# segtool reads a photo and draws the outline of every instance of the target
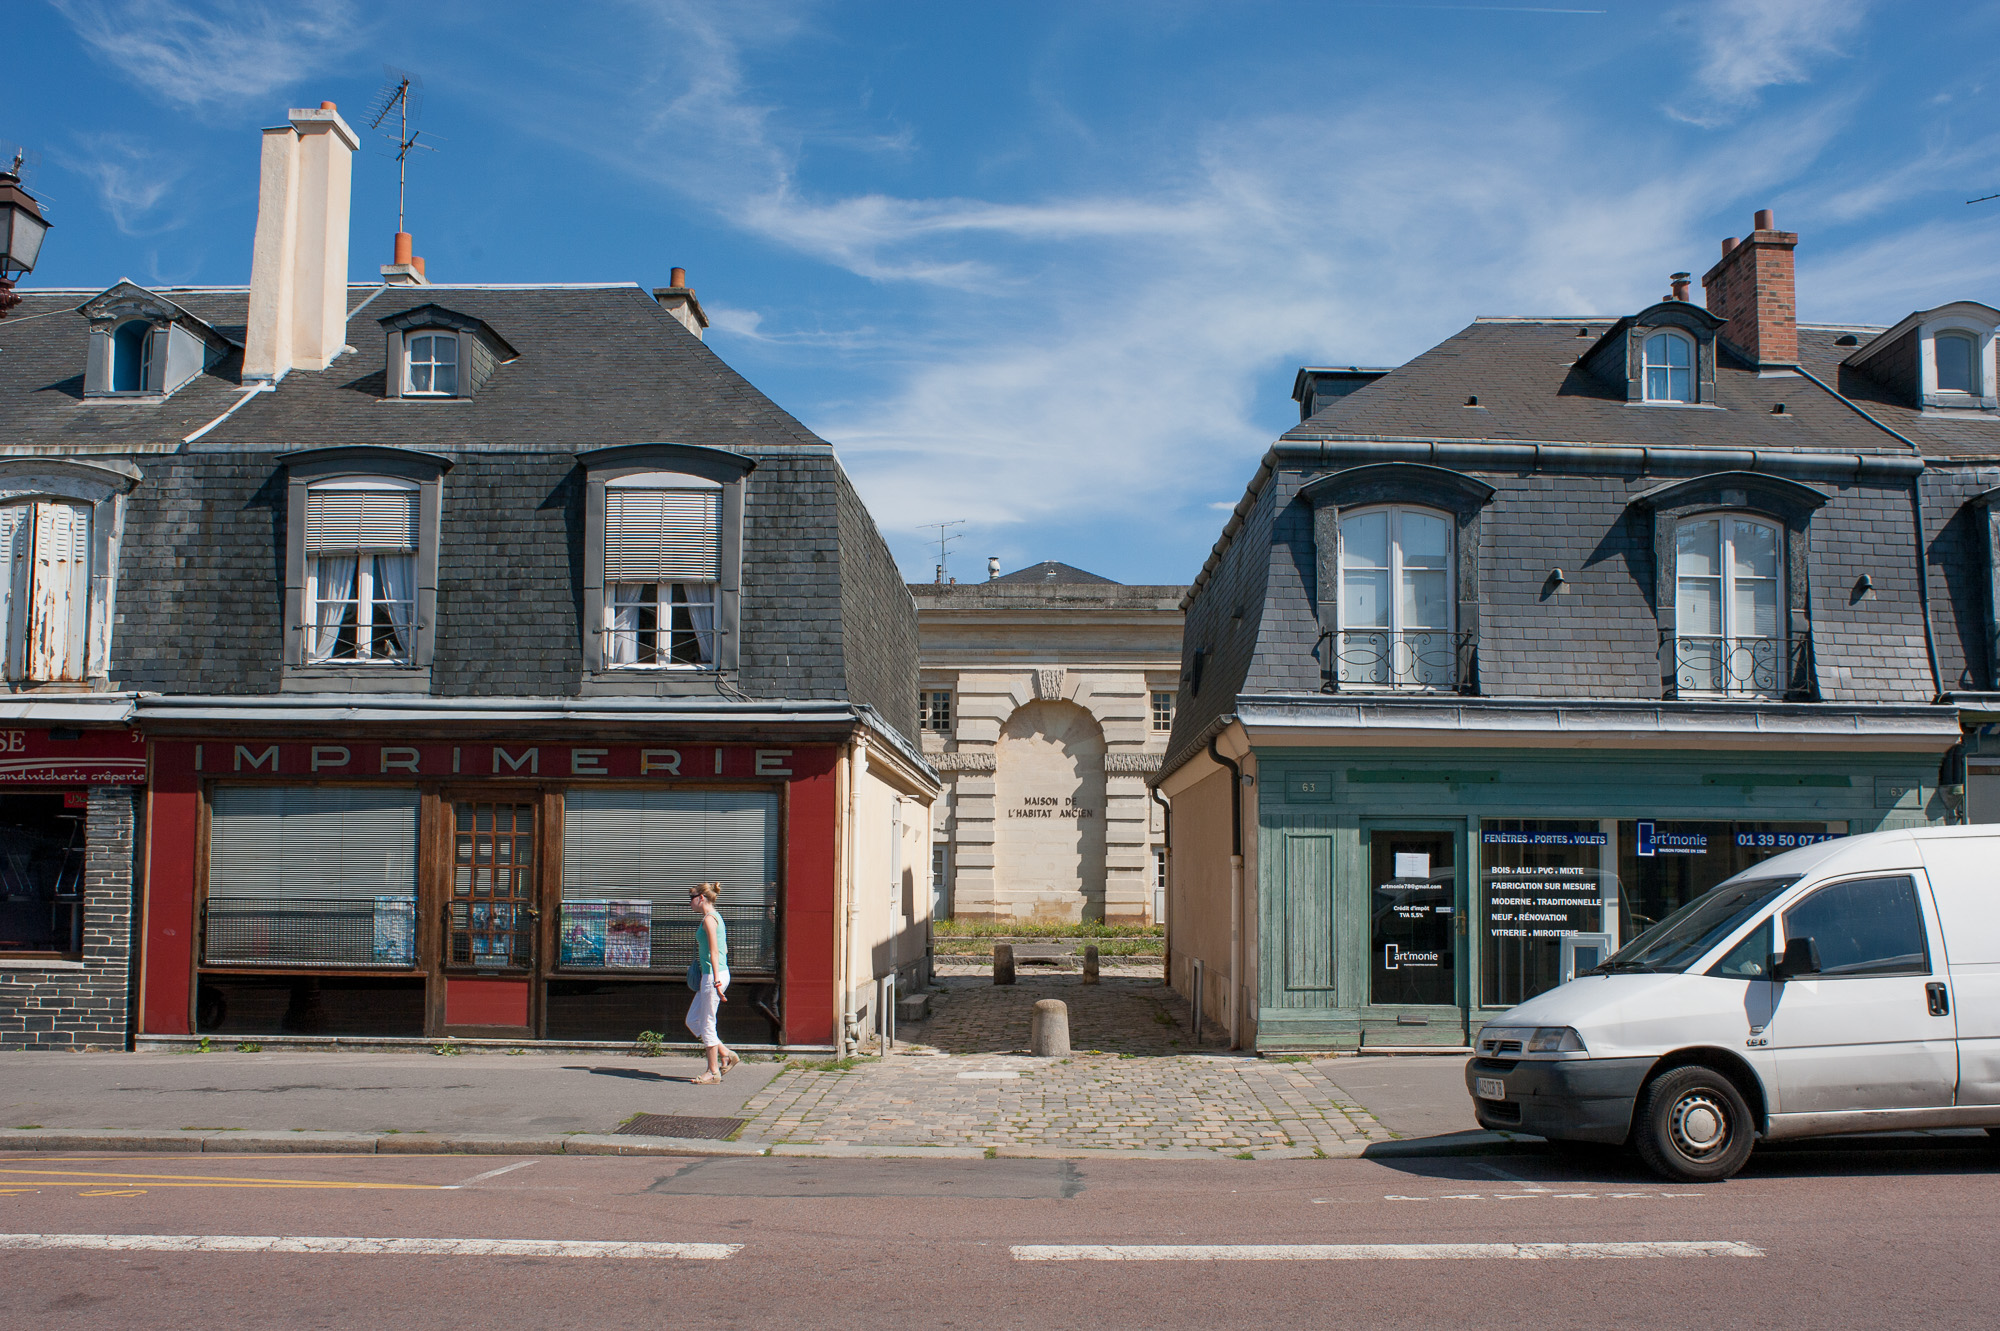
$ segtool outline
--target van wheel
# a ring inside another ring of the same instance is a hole
[[[1710,1182],[1726,1180],[1740,1171],[1750,1155],[1754,1138],[1750,1110],[1730,1078],[1708,1067],[1691,1066],[1674,1069],[1654,1079],[1642,1092],[1635,1116],[1633,1141],[1642,1159],[1652,1171],[1679,1182]]]

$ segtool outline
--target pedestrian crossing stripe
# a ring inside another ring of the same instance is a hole
[[[1507,1260],[1688,1258],[1693,1257],[1763,1257],[1763,1249],[1740,1241],[1661,1241],[1655,1242],[1344,1244],[1137,1245],[1014,1245],[1010,1254],[1019,1261],[1204,1261]]]

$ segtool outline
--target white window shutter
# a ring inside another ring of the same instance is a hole
[[[24,678],[37,681],[82,680],[88,611],[89,506],[77,503],[40,501],[33,506],[32,548],[24,649]]]
[[[361,550],[416,550],[418,541],[418,495],[415,491],[352,489],[310,490],[307,497],[306,544],[308,554]]]
[[[710,490],[628,489],[607,489],[604,549],[604,578],[607,582],[682,579],[713,581],[718,578],[720,555],[720,491]]]
[[[9,679],[23,678],[24,662],[25,621],[27,609],[34,506],[30,504],[15,504],[0,509],[0,561],[4,562],[4,576],[0,576],[0,633],[5,633],[6,669]]]

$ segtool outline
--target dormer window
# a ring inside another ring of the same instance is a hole
[[[1679,334],[1663,332],[1651,336],[1644,342],[1644,394],[1647,402],[1691,403],[1695,401],[1694,380],[1694,348],[1689,339]]]
[[[384,391],[388,399],[460,400],[475,396],[498,367],[519,357],[517,352],[482,320],[429,303],[380,318],[386,336]]]
[[[1976,360],[1977,343],[1973,337],[1964,333],[1946,332],[1938,334],[1935,340],[1935,355],[1937,387],[1940,393],[1980,394],[1980,384]]]
[[[112,335],[112,365],[110,390],[117,393],[142,393],[147,391],[151,378],[152,362],[153,324],[135,319],[120,324]]]
[[[406,370],[405,393],[411,395],[456,396],[458,391],[459,375],[459,339],[454,333],[427,331],[406,335]]]

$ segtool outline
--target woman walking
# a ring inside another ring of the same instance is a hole
[[[726,926],[716,906],[721,888],[720,882],[707,882],[690,888],[690,906],[698,915],[696,976],[697,985],[685,1024],[706,1047],[707,1071],[694,1079],[694,1084],[715,1084],[741,1060],[721,1042],[717,1034],[717,1015],[729,983],[727,936]]]

